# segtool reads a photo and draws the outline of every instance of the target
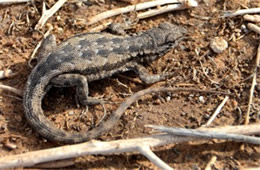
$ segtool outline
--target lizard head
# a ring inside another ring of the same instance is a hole
[[[168,52],[171,49],[178,45],[178,44],[183,38],[187,31],[184,27],[168,23],[163,23],[159,25],[158,28],[154,28],[150,30],[147,31],[147,34],[152,38],[153,42],[153,50],[147,52],[148,55],[143,58],[144,61],[149,62],[153,61],[154,60]]]
[[[156,36],[161,36],[156,38],[161,41],[158,41],[157,44],[158,46],[170,43],[173,43],[180,38],[185,34],[187,33],[187,31],[184,27],[175,25],[173,24],[167,23],[163,23],[158,26],[158,27],[160,30]]]

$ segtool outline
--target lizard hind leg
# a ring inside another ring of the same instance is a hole
[[[104,101],[100,99],[97,99],[93,97],[88,96],[89,93],[88,82],[86,77],[82,75],[78,74],[66,73],[68,74],[63,74],[58,76],[53,79],[52,79],[51,83],[53,86],[60,87],[69,87],[76,86],[76,98],[79,103],[85,106],[87,111],[89,105],[95,105],[99,104],[102,106],[104,114],[103,118],[100,120],[98,124],[105,118],[106,114],[106,110],[104,105]]]

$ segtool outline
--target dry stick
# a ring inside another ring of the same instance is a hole
[[[92,32],[100,32],[100,31],[105,29],[113,22],[111,21],[107,21],[109,22],[102,23],[99,25],[93,28],[91,28],[87,31]]]
[[[8,70],[1,70],[0,73],[0,80],[6,78],[10,78],[15,76],[16,75],[18,74],[16,73],[12,73],[14,72],[10,69],[6,69]]]
[[[247,124],[249,123],[249,116],[251,108],[252,101],[253,97],[254,90],[257,83],[256,84],[257,70],[258,65],[259,67],[260,57],[260,43],[257,50],[257,52],[256,61],[254,70],[253,75],[252,84],[251,86],[249,99],[248,106],[246,114],[245,121],[244,123]]]
[[[260,138],[258,137],[253,137],[244,135],[234,134],[225,133],[215,132],[210,132],[209,130],[195,129],[191,129],[179,128],[162,126],[152,125],[146,125],[146,127],[148,127],[164,132],[174,135],[184,136],[191,137],[205,138],[212,139],[222,139],[235,141],[240,142],[248,143],[253,144],[260,145]],[[260,127],[260,124],[259,125]]]
[[[249,29],[259,34],[260,34],[260,27],[259,27],[256,25],[251,23],[247,23],[249,24],[247,25]]]
[[[43,26],[46,22],[54,13],[58,11],[67,0],[59,0],[56,4],[51,7],[51,9],[47,10],[46,11],[46,6],[45,2],[43,2],[42,15],[35,27],[36,30],[38,30],[43,27]]]
[[[141,13],[137,14],[137,18],[142,19],[151,17],[157,15],[164,13],[166,13],[172,11],[186,9],[187,7],[186,5],[182,4],[172,4],[174,5],[170,5],[159,7],[161,8],[151,10]]]
[[[259,167],[248,167],[242,168],[240,169],[247,170],[259,170],[260,169],[260,165]]]
[[[143,155],[156,165],[161,169],[166,170],[173,170],[173,168],[172,168],[158,157],[151,151],[150,146],[146,144],[147,145],[142,145],[137,147],[137,150]]]
[[[260,22],[260,15],[244,15],[243,17],[246,21],[255,22]]]
[[[22,91],[12,87],[4,85],[0,85],[0,89],[2,89],[8,91],[9,91],[16,94],[21,97],[22,97],[23,92]]]
[[[127,13],[132,11],[136,11],[143,10],[149,8],[156,7],[162,5],[168,4],[179,3],[179,4],[183,1],[179,0],[155,0],[157,1],[153,1],[142,3],[135,5],[131,5],[126,7],[114,9],[112,10],[106,11],[90,18],[88,21],[88,25],[90,25],[102,20],[121,14]],[[186,5],[186,8],[193,7],[197,6],[197,2],[194,0],[186,0],[188,1],[184,3],[188,5]]]
[[[7,5],[11,4],[18,3],[31,2],[31,0],[0,0],[0,5]]]
[[[34,165],[33,168],[42,169],[46,168],[50,169],[51,168],[55,169],[58,168],[62,168],[74,165],[75,163],[75,159],[63,159],[65,160],[61,160],[50,162],[39,164],[38,163],[35,167]]]
[[[211,168],[215,163],[217,159],[217,157],[216,156],[212,156],[210,160],[206,166],[204,170],[210,170],[213,168]]]
[[[46,149],[38,151],[34,151],[26,153],[15,155],[8,156],[0,158],[0,168],[9,168],[31,166],[35,165],[39,163],[72,158],[87,155],[95,155],[99,154],[102,155],[106,155],[114,153],[134,152],[138,152],[140,147],[146,147],[148,146],[152,148],[169,144],[176,143],[180,143],[192,141],[204,140],[204,139],[188,137],[174,136],[167,134],[161,135],[156,135],[139,138],[132,139],[103,142],[94,140],[80,144],[68,145],[54,148],[50,149]],[[255,134],[260,132],[260,124],[251,125],[235,126],[231,126],[211,128],[207,128],[207,130],[212,131],[222,132],[236,134],[242,134],[246,135],[251,134]]]
[[[250,9],[245,9],[234,11],[236,12],[230,11],[225,11],[222,17],[233,17],[235,16],[249,14],[258,13],[260,12],[260,8],[252,8]]]
[[[207,122],[205,125],[201,125],[203,126],[207,126],[206,127],[210,126],[210,125],[214,120],[216,117],[220,112],[223,107],[229,98],[230,97],[226,96],[219,106],[217,108],[211,117]]]

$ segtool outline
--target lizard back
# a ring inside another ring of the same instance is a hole
[[[98,127],[93,129],[86,133],[70,133],[57,128],[45,117],[41,106],[42,104],[42,100],[47,91],[47,88],[52,79],[60,75],[68,73],[74,73],[84,75],[87,77],[88,81],[92,81],[111,76],[116,73],[129,70],[127,66],[132,63],[154,60],[158,57],[164,55],[182,36],[186,31],[184,28],[170,24],[161,24],[158,28],[154,28],[137,35],[124,37],[103,33],[89,33],[77,35],[60,44],[57,48],[41,59],[40,61],[32,71],[26,84],[25,89],[23,103],[26,117],[28,122],[33,129],[41,135],[49,140],[67,143],[77,143],[92,139],[97,137],[113,126],[107,125],[106,122],[102,122]]]

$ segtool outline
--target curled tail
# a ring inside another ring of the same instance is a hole
[[[23,100],[23,103],[25,112],[25,116],[29,124],[32,128],[35,131],[45,138],[51,141],[59,142],[64,143],[78,143],[86,141],[100,136],[102,132],[107,128],[103,126],[105,126],[102,122],[99,127],[90,131],[82,133],[70,133],[64,130],[56,128],[53,123],[49,120],[45,116],[42,109],[42,100],[46,92],[46,88],[51,80],[56,76],[62,74],[62,69],[56,70],[58,69],[52,69],[44,72],[40,70],[41,64],[36,66],[32,72],[26,84]],[[61,68],[66,67],[66,71],[70,67],[71,67],[69,71],[73,69],[72,65],[65,64],[63,67],[58,67]],[[112,127],[106,127],[110,129]]]

